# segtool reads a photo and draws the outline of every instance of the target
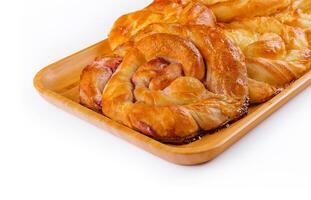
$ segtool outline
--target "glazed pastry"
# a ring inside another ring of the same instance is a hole
[[[229,24],[224,24],[225,33],[240,48],[246,57],[246,60],[249,78],[254,80],[250,80],[250,95],[251,103],[261,103],[267,101],[293,81],[301,77],[304,73],[310,69],[311,65],[311,52],[305,32],[303,29],[283,24],[274,17],[256,17],[233,22]],[[255,86],[261,84],[260,88]]]
[[[211,21],[214,17],[206,7],[199,7],[204,15],[196,15],[192,18],[188,18],[193,24],[187,22],[170,25],[178,27],[179,31],[172,34],[164,31],[152,34],[144,34],[143,30],[114,51],[114,56],[106,57],[83,70],[81,78],[80,94],[81,101],[90,108],[97,111],[101,107],[102,113],[114,120],[160,141],[171,143],[184,143],[201,134],[201,131],[211,131],[238,119],[246,114],[248,105],[248,91],[247,74],[244,56],[241,53],[225,35],[222,29],[214,27],[215,22]],[[103,89],[102,101],[97,100]],[[116,69],[115,73],[111,76],[111,68]],[[201,20],[195,25],[196,18]],[[208,25],[199,25],[203,21]],[[122,62],[118,64],[121,56]],[[102,80],[99,85],[98,79]],[[108,63],[113,63],[112,67]]]

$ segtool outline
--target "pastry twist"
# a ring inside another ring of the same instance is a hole
[[[239,49],[226,37],[222,29],[203,25],[190,25],[190,23],[178,24],[159,24],[159,26],[168,26],[164,30],[168,30],[170,25],[172,31],[159,31],[155,33],[146,33],[144,29],[139,32],[125,44],[115,50],[112,55],[95,62],[84,70],[81,77],[80,91],[81,103],[98,112],[101,108],[102,113],[114,120],[160,141],[171,143],[184,143],[201,134],[201,131],[211,131],[236,120],[246,114],[248,106],[248,98],[247,75],[245,60]],[[212,19],[213,15],[209,16],[205,15],[202,19]]]

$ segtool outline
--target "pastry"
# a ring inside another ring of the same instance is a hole
[[[299,78],[309,70],[311,66],[311,52],[306,33],[303,29],[287,25],[282,23],[274,17],[255,17],[232,22],[228,24],[223,24],[226,34],[242,51],[246,58],[250,87],[250,95],[251,103],[261,103],[270,99],[293,81]],[[254,84],[261,85],[260,87],[255,87]]]
[[[200,22],[207,21],[207,25],[195,24],[195,18],[189,18],[193,23],[184,23],[170,24],[174,26],[179,27],[180,31],[173,34],[162,32],[142,36],[143,32],[138,32],[136,36],[114,50],[112,55],[95,62],[84,70],[81,76],[80,92],[81,102],[93,110],[98,110],[101,106],[103,114],[116,121],[145,134],[162,142],[175,143],[184,143],[191,140],[205,131],[212,131],[242,117],[247,113],[248,103],[248,87],[245,59],[241,52],[225,35],[222,29],[214,27],[215,23],[210,21],[214,17],[210,11],[204,14]],[[102,92],[102,101],[97,100]]]

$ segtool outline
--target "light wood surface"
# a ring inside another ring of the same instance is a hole
[[[110,52],[109,46],[106,40],[96,44],[73,55],[63,59],[41,70],[34,78],[34,84],[39,93],[48,101],[62,109],[75,115],[117,136],[122,138],[135,145],[153,154],[171,162],[182,165],[194,165],[208,162],[223,152],[245,135],[252,129],[283,105],[300,92],[311,84],[311,71],[292,84],[285,90],[274,98],[266,103],[252,108],[247,116],[228,127],[214,134],[204,136],[202,139],[187,145],[169,145],[161,143],[113,121],[106,117],[82,106],[78,102],[78,89],[80,73],[84,67],[92,62],[97,57],[106,54]]]

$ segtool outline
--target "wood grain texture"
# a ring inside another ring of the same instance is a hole
[[[182,165],[192,165],[201,164],[209,161],[216,157],[235,143],[261,122],[296,95],[311,84],[311,71],[310,71],[278,95],[266,103],[251,108],[248,115],[230,126],[215,133],[204,136],[202,139],[187,145],[169,145],[161,143],[133,130],[126,127],[114,121],[85,107],[81,106],[78,102],[79,97],[78,90],[79,81],[81,72],[85,66],[91,63],[95,58],[106,54],[110,52],[108,42],[105,40],[88,48],[48,66],[37,73],[34,79],[34,85],[38,91],[46,100],[62,109],[75,115],[117,136],[122,138],[135,145],[153,154],[171,162]]]

